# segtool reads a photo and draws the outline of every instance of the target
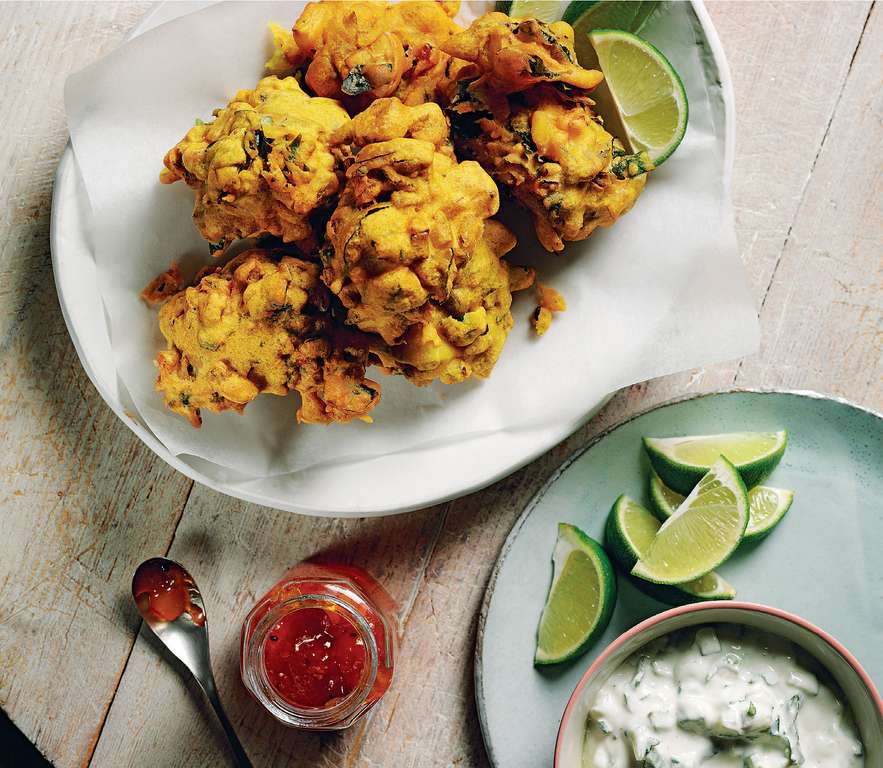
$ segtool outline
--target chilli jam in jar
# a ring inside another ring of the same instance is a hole
[[[348,727],[380,700],[389,687],[393,675],[396,638],[395,604],[385,590],[368,574],[355,566],[322,564],[307,561],[294,567],[257,603],[247,617],[242,628],[240,670],[245,687],[275,717],[286,725],[302,729],[335,730]]]

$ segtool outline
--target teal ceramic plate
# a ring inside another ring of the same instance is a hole
[[[749,430],[788,430],[791,438],[783,459],[767,484],[796,491],[791,510],[769,537],[754,545],[745,544],[718,571],[737,588],[739,600],[764,603],[795,613],[834,635],[858,658],[878,686],[883,677],[883,417],[845,402],[807,393],[736,391],[699,396],[663,405],[615,427],[567,461],[533,499],[509,535],[490,581],[480,619],[476,652],[476,699],[489,760],[499,768],[538,768],[551,765],[557,727],[569,695],[589,664],[619,633],[668,607],[649,598],[620,576],[618,604],[607,632],[586,655],[570,663],[538,672],[532,665],[537,624],[551,576],[550,558],[559,521],[574,523],[601,542],[606,514],[619,493],[627,493],[648,505],[648,464],[641,448],[642,435],[667,436]]]

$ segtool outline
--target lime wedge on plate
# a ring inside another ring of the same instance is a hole
[[[569,24],[574,28],[575,49],[579,63],[586,68],[598,69],[598,60],[587,36],[593,29],[616,29],[634,33],[638,33],[661,3],[656,0],[574,0],[567,7],[561,19]]]
[[[737,469],[726,459],[722,457],[715,462],[678,509],[661,527],[651,543],[631,572],[635,576],[660,584],[677,584],[691,581],[707,574],[728,558],[740,543],[748,523],[749,507],[746,489]]]
[[[648,551],[661,525],[660,521],[650,512],[628,496],[622,494],[614,504],[608,516],[605,532],[605,544],[615,562],[628,574],[643,554]],[[668,604],[677,605],[705,600],[733,599],[737,591],[713,570],[695,581],[669,586],[657,584],[640,579],[631,579],[637,587],[652,597]]]
[[[595,29],[589,33],[588,37],[607,85],[620,122],[634,151],[646,150],[656,167],[670,156],[680,143],[686,131],[688,116],[688,102],[683,84],[678,74],[662,53],[648,42],[628,32],[614,29]]]
[[[792,503],[794,495],[792,491],[763,486],[756,486],[750,490],[748,495],[750,509],[748,525],[744,535],[744,540],[749,541],[759,540],[767,536],[782,519],[789,509]]]
[[[659,520],[664,521],[671,517],[686,497],[666,486],[656,473],[651,468],[650,479],[650,495],[653,506],[654,513]]]
[[[742,540],[748,541],[763,539],[780,522],[791,506],[794,495],[792,491],[759,485],[748,490],[749,510],[749,522]],[[656,517],[663,522],[673,515],[685,497],[667,487],[655,472],[651,470],[650,493]]]
[[[495,6],[495,10],[505,13],[514,18],[534,18],[547,23],[555,22],[561,18],[561,4],[555,0],[498,0]]]
[[[737,467],[746,486],[750,488],[758,484],[769,475],[779,462],[785,450],[788,436],[786,431],[772,432],[744,432],[712,435],[665,438],[644,438],[643,442],[654,470],[668,487],[682,494],[688,493],[720,455],[725,456]]]
[[[553,555],[553,579],[539,625],[537,647],[534,661],[535,665],[554,664],[574,657],[586,651],[608,625],[616,600],[616,579],[610,561],[601,546],[578,528],[561,522],[558,527],[558,536]]]

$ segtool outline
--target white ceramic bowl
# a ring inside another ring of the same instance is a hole
[[[599,689],[619,665],[635,651],[656,638],[682,628],[709,623],[728,623],[745,625],[783,637],[795,643],[812,656],[830,673],[841,689],[853,713],[865,750],[865,767],[872,768],[883,766],[883,702],[873,682],[855,658],[833,637],[800,617],[772,607],[744,602],[715,601],[678,607],[651,617],[621,635],[603,651],[582,677],[570,698],[563,714],[557,738],[554,760],[555,768],[582,768],[582,752],[586,721],[590,705]]]

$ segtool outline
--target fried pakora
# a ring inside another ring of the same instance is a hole
[[[578,64],[573,48],[573,28],[565,22],[555,22],[548,25],[535,19],[516,20],[500,12],[490,12],[475,20],[470,27],[454,36],[443,45],[444,51],[457,59],[472,63],[481,76],[477,84],[486,86],[491,92],[506,95],[522,91],[534,85],[555,82],[583,90],[592,90],[604,79],[601,72],[585,69]]]
[[[460,2],[437,2],[433,0],[418,0],[393,4],[368,0],[361,2],[314,2],[308,4],[294,26],[291,43],[274,31],[276,53],[268,66],[278,67],[282,59],[295,69],[309,61],[305,74],[305,84],[317,95],[340,99],[352,114],[356,114],[375,99],[394,96],[407,104],[418,104],[435,100],[439,83],[444,79],[449,57],[439,47],[460,29],[452,21]]]
[[[196,124],[166,155],[160,181],[170,183],[183,179],[196,193],[193,217],[197,228],[210,245],[210,250],[218,256],[236,239],[270,234],[311,251],[318,242],[311,216],[332,204],[341,182],[327,141],[331,133],[349,120],[345,110],[334,100],[307,96],[294,78],[266,77],[253,90],[239,91],[227,107],[216,110],[214,121]]]
[[[561,251],[565,242],[586,239],[598,226],[608,226],[631,208],[646,183],[645,173],[653,167],[646,153],[628,154],[623,145],[603,128],[588,92],[602,81],[601,73],[579,67],[573,51],[573,30],[564,22],[547,25],[534,19],[513,20],[501,13],[488,13],[442,46],[458,62],[450,68],[451,81],[446,87],[447,109],[451,119],[454,141],[460,155],[478,160],[488,173],[533,213],[536,232],[541,244],[549,251]]]
[[[508,267],[500,257],[514,246],[516,240],[502,225],[487,220],[497,212],[499,201],[496,185],[475,161],[458,162],[450,144],[448,123],[437,104],[406,106],[396,98],[380,99],[333,136],[335,150],[348,170],[340,201],[327,226],[328,245],[322,251],[325,281],[347,309],[347,322],[380,338],[371,348],[388,372],[401,373],[418,385],[437,379],[453,384],[474,375],[489,376],[512,324]]]
[[[169,299],[159,311],[159,324],[168,346],[156,356],[159,374],[156,386],[170,409],[187,417],[195,427],[201,424],[200,409],[243,412],[244,407],[261,393],[283,395],[295,389],[302,396],[297,420],[308,423],[348,422],[356,418],[370,420],[367,415],[380,399],[380,386],[364,377],[369,355],[365,336],[338,323],[328,310],[333,299],[320,279],[320,265],[279,253],[256,249],[244,252],[222,268]]]

